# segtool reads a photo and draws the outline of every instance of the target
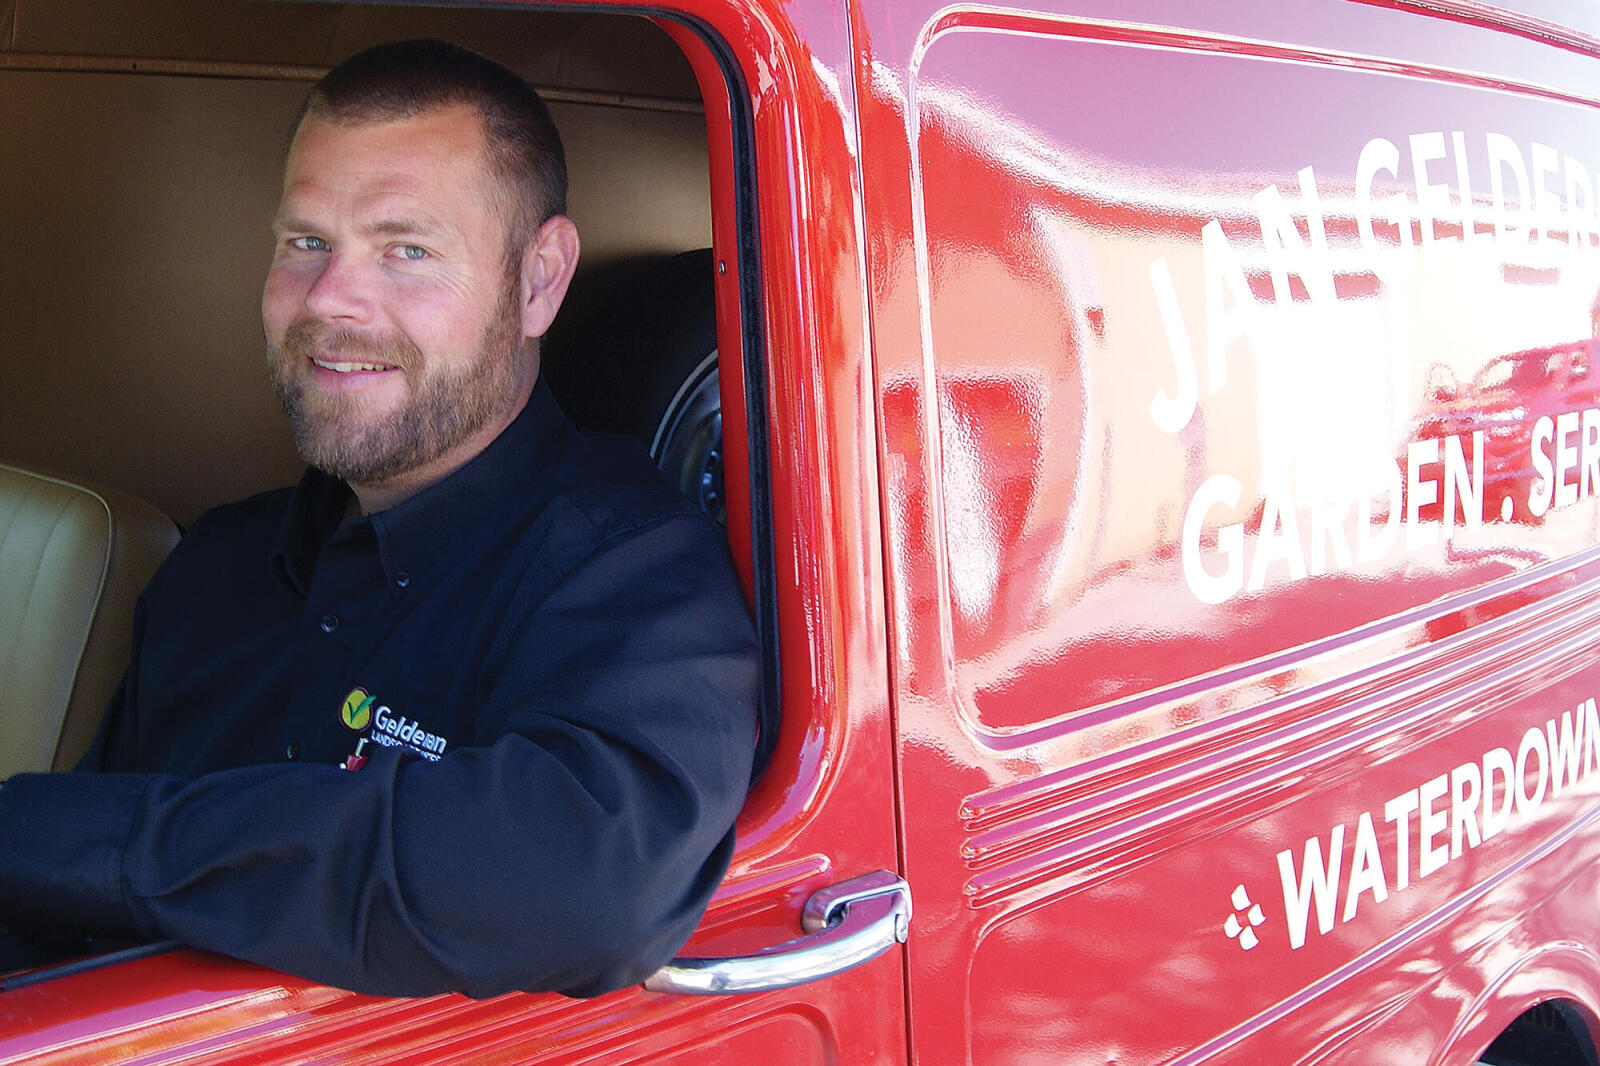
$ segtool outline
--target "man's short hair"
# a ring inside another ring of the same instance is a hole
[[[441,40],[409,40],[380,45],[360,52],[336,66],[312,88],[292,128],[297,131],[308,115],[334,122],[379,122],[407,119],[442,107],[473,106],[482,117],[491,169],[505,186],[509,256],[519,252],[535,229],[550,217],[566,212],[567,173],[562,143],[544,101],[528,83],[507,68],[469,49]]]

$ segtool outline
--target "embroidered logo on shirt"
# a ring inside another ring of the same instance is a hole
[[[441,736],[430,733],[420,723],[395,714],[387,705],[380,705],[376,708],[373,726],[372,739],[381,745],[390,746],[403,746],[432,761],[437,761],[446,749],[447,741]]]
[[[447,738],[429,732],[420,722],[395,713],[389,706],[376,703],[377,698],[362,687],[356,687],[345,697],[340,713],[341,723],[353,732],[366,733],[370,729],[369,737],[374,742],[387,747],[404,747],[432,761],[437,761],[447,748]]]
[[[376,698],[363,688],[357,687],[345,697],[340,713],[341,721],[345,727],[355,732],[365,731],[372,721],[372,706]]]

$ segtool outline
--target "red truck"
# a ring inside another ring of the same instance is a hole
[[[0,313],[0,454],[116,484],[186,522],[205,505],[291,479],[292,456],[258,376],[254,310],[285,129],[307,84],[343,56],[382,39],[447,35],[515,66],[551,98],[573,162],[574,210],[593,261],[558,341],[601,356],[550,365],[591,422],[614,412],[727,528],[763,636],[778,752],[746,803],[734,865],[685,956],[640,987],[597,998],[372,999],[186,949],[26,972],[0,984],[0,1063],[267,1063],[1362,1064],[1595,1066],[1600,1003],[1600,398],[1586,384],[1600,322],[1600,7],[1556,0],[1052,1],[1031,8],[909,0],[610,0],[492,7],[130,0],[0,2],[7,309]],[[1565,353],[1559,376],[1517,374],[1528,352]]]

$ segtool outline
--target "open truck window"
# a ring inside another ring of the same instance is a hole
[[[633,14],[349,5],[211,4],[134,0],[114,5],[40,3],[7,7],[10,47],[0,58],[0,133],[14,148],[0,174],[7,242],[36,252],[0,268],[0,281],[14,296],[0,313],[0,360],[7,383],[0,405],[0,459],[148,500],[183,528],[208,507],[296,481],[301,467],[265,377],[258,303],[291,123],[309,86],[340,58],[383,41],[430,35],[467,45],[516,70],[544,95],[564,140],[570,177],[568,211],[583,236],[582,263],[562,312],[542,348],[542,372],[580,430],[634,439],[693,503],[722,524],[763,639],[766,679],[758,764],[768,763],[777,737],[777,664],[759,316],[757,240],[752,231],[748,116],[736,70],[704,28]],[[55,981],[85,1018],[113,1005],[71,993],[71,978],[117,963],[124,972],[167,947],[151,945],[36,970],[0,983],[14,998],[25,988]],[[88,738],[81,728],[41,758],[12,750],[5,772],[70,768]]]
[[[610,277],[634,264],[713,246],[705,110],[691,65],[664,30],[646,18],[482,10],[444,12],[359,5],[189,4],[158,1],[17,6],[11,49],[0,58],[4,135],[14,147],[1,174],[8,241],[33,253],[7,262],[0,280],[11,294],[0,327],[7,377],[0,454],[96,478],[144,497],[185,525],[209,505],[293,480],[301,466],[263,376],[258,303],[290,125],[309,85],[338,58],[384,40],[429,35],[448,37],[508,64],[543,91],[564,137],[572,176],[570,210],[583,236],[580,273],[559,328],[619,295]],[[700,329],[714,331],[712,254],[707,250],[693,296]],[[649,376],[642,364],[664,342],[631,352],[631,380]],[[592,365],[604,374],[611,361],[596,356]]]

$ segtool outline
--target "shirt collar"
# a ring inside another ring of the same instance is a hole
[[[479,541],[511,515],[525,513],[531,501],[555,477],[558,438],[573,431],[541,376],[527,404],[509,426],[480,453],[454,473],[399,504],[352,524],[352,533],[368,527],[377,537],[380,562],[391,585],[404,587],[459,552],[462,541]],[[293,492],[272,551],[272,564],[303,595],[307,594],[318,553],[337,532],[352,495],[344,482],[313,468],[308,469]]]
[[[273,571],[303,596],[307,597],[320,548],[338,528],[348,507],[352,494],[345,483],[309,466],[291,494],[287,508],[279,526],[269,560]]]

